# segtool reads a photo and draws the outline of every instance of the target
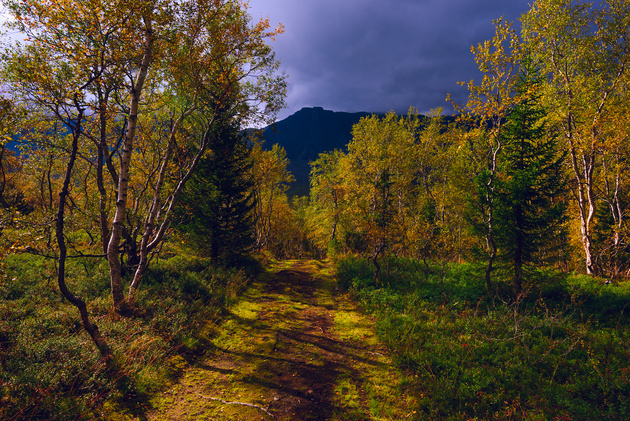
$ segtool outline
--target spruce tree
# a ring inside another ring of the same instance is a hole
[[[546,261],[542,252],[562,230],[565,208],[563,197],[566,184],[562,172],[563,155],[558,154],[556,138],[546,127],[546,111],[540,104],[540,88],[543,80],[537,67],[532,60],[527,58],[522,61],[515,90],[517,100],[507,119],[503,134],[502,169],[497,183],[496,238],[500,259],[511,269],[516,293],[521,292],[524,278],[524,268],[530,264],[542,264]]]
[[[210,153],[201,160],[197,170],[187,185],[180,203],[181,222],[179,230],[194,248],[217,261],[228,261],[250,251],[253,244],[253,213],[254,201],[252,193],[253,181],[250,176],[252,164],[248,139],[239,133],[237,124],[233,122],[218,125],[210,134]]]

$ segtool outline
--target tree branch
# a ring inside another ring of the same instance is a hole
[[[216,401],[220,402],[224,404],[230,404],[247,406],[251,407],[256,408],[264,412],[269,416],[272,418],[275,418],[275,416],[267,410],[264,408],[258,405],[253,404],[234,401],[226,401],[222,399],[212,397],[208,397],[200,394],[197,394],[201,397],[205,399]]]

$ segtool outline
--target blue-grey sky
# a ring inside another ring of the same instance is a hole
[[[287,108],[278,117],[283,118],[304,107],[320,106],[334,111],[405,112],[412,105],[422,112],[438,107],[444,107],[446,112],[452,111],[445,99],[448,92],[461,104],[468,98],[466,88],[457,85],[458,81],[479,80],[479,74],[470,47],[491,38],[494,31],[492,21],[502,16],[516,23],[521,14],[527,11],[531,0],[249,0],[250,13],[255,20],[267,16],[274,27],[280,22],[285,26],[285,33],[271,43],[288,76]]]

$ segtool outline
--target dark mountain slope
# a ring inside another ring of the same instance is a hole
[[[353,113],[329,111],[319,107],[304,108],[290,116],[264,129],[262,133],[265,140],[264,147],[269,148],[276,143],[284,147],[287,153],[287,157],[290,161],[289,169],[294,175],[296,180],[289,193],[293,194],[304,195],[308,193],[310,168],[309,162],[315,161],[320,153],[340,149],[345,150],[346,145],[352,138],[352,127],[363,117],[371,115],[365,112]]]

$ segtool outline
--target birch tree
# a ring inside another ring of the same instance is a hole
[[[520,59],[522,54],[520,37],[512,27],[512,23],[500,18],[495,23],[495,34],[493,38],[471,48],[479,69],[483,74],[481,82],[478,86],[472,81],[468,83],[469,99],[465,107],[455,105],[462,115],[464,121],[476,128],[467,139],[475,142],[465,142],[464,146],[469,150],[472,161],[477,163],[474,176],[476,182],[475,193],[471,196],[472,216],[476,230],[485,240],[485,250],[487,257],[485,276],[488,291],[492,288],[491,274],[497,255],[497,246],[495,236],[495,219],[496,181],[498,169],[498,158],[502,148],[503,122],[513,103],[513,89]]]
[[[586,274],[597,274],[597,269],[594,264],[593,224],[597,206],[598,175],[602,164],[603,154],[609,149],[610,141],[606,135],[607,116],[613,111],[616,99],[622,93],[623,81],[627,78],[630,55],[630,17],[626,0],[606,0],[599,8],[581,1],[559,0],[538,0],[523,18],[523,34],[524,40],[541,61],[549,78],[546,100],[561,130],[569,157],[572,179],[571,187],[577,205],[580,228],[580,242],[584,255]]]
[[[254,249],[259,250],[266,250],[278,252],[283,242],[283,232],[287,227],[282,225],[284,221],[292,219],[285,214],[291,213],[286,193],[290,183],[294,182],[295,178],[287,168],[289,162],[284,148],[276,144],[273,145],[271,150],[264,150],[261,144],[256,142],[252,149],[253,166],[252,171],[254,201],[255,241]]]
[[[59,267],[66,258],[64,217],[68,201],[75,203],[83,198],[77,192],[86,192],[83,199],[98,197],[98,225],[101,254],[88,253],[108,259],[114,310],[129,315],[134,294],[149,263],[151,255],[168,235],[174,203],[207,146],[209,132],[216,122],[236,118],[246,122],[270,117],[282,106],[285,87],[283,75],[276,75],[278,63],[266,41],[282,32],[282,28],[270,29],[267,19],[252,23],[244,4],[231,0],[198,0],[185,3],[167,0],[91,0],[83,2],[69,1],[5,1],[14,19],[11,26],[25,34],[26,41],[5,47],[3,55],[2,80],[23,107],[32,111],[33,128],[43,136],[57,123],[68,131],[69,141],[54,143],[52,136],[46,146],[58,150],[67,164],[56,217]],[[123,238],[140,235],[137,258],[128,298],[123,290]],[[61,290],[64,274],[60,270],[59,280]]]
[[[66,154],[67,159],[55,217],[55,228],[58,251],[58,285],[64,296],[79,310],[84,327],[104,357],[108,357],[111,351],[96,326],[90,321],[85,302],[69,290],[65,281],[65,264],[67,256],[65,216],[67,203],[72,193],[71,182],[90,109],[90,92],[96,81],[105,76],[110,69],[120,65],[124,66],[123,61],[109,47],[110,36],[115,33],[120,34],[117,46],[124,51],[130,45],[123,40],[133,39],[130,29],[135,26],[132,22],[135,11],[143,6],[139,1],[135,6],[123,1],[110,3],[88,2],[77,4],[70,2],[9,2],[5,3],[15,20],[12,25],[26,35],[26,42],[6,49],[3,55],[3,79],[12,89],[18,101],[27,107],[43,111],[30,117],[39,116],[50,122],[59,121],[69,132],[70,146],[58,145]],[[130,30],[124,31],[125,25]]]
[[[396,116],[393,112],[389,113],[382,119],[377,116],[364,117],[352,129],[353,138],[348,145],[348,153],[339,162],[339,173],[343,180],[343,187],[345,192],[344,205],[346,212],[346,233],[354,233],[360,239],[357,243],[369,257],[376,269],[374,279],[378,278],[380,271],[379,259],[386,251],[397,248],[405,236],[404,214],[412,206],[417,176],[417,151],[414,134],[417,127],[417,114],[411,110],[408,118]]]

